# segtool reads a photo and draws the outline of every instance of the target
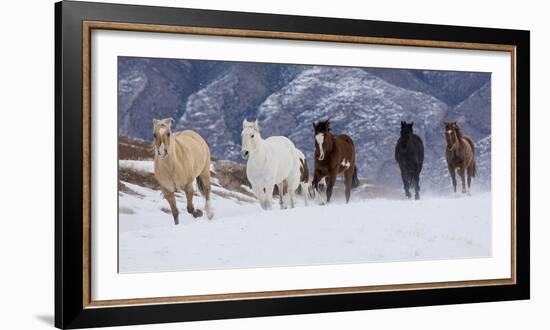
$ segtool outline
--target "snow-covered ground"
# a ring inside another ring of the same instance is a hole
[[[120,167],[129,168],[134,170],[147,172],[150,173],[154,173],[154,166],[153,161],[149,160],[119,160],[119,165]]]
[[[205,217],[194,219],[185,211],[185,198],[183,194],[178,194],[177,200],[180,211],[180,224],[175,227],[167,203],[158,191],[124,182],[129,191],[119,193],[119,271],[125,273],[188,270],[241,268],[375,262],[487,257],[491,255],[491,193],[481,193],[466,197],[426,197],[419,201],[352,198],[348,205],[338,198],[329,204],[323,206],[312,203],[305,207],[300,197],[297,208],[280,211],[275,198],[272,211],[263,211],[253,199],[243,194],[215,186],[212,203],[215,215],[210,221]],[[195,207],[203,208],[204,200],[199,196],[194,196]],[[136,163],[132,166],[144,170],[150,170],[145,163]]]

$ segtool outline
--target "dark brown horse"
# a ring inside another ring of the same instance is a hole
[[[329,119],[318,123],[313,123],[315,142],[314,176],[312,183],[315,190],[319,191],[318,184],[325,177],[327,203],[330,201],[334,184],[338,173],[343,173],[344,175],[346,202],[350,199],[351,188],[359,186],[359,181],[357,177],[357,170],[355,164],[356,155],[353,141],[348,135],[333,135],[331,131]]]
[[[448,166],[448,170],[451,177],[454,192],[456,193],[456,173],[457,171],[462,181],[462,193],[469,193],[471,182],[471,178],[476,176],[475,147],[474,143],[470,137],[464,135],[457,122],[444,122],[447,145],[445,154]],[[465,177],[467,173],[467,189]]]
[[[411,195],[409,190],[411,186],[414,186],[416,200],[420,199],[420,187],[419,183],[420,179],[420,174],[422,170],[424,158],[424,146],[421,138],[417,135],[413,133],[413,122],[409,123],[402,121],[401,126],[400,137],[397,142],[395,148],[395,159],[398,163],[401,171],[401,175],[406,197],[410,199]]]

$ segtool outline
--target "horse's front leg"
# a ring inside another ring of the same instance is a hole
[[[348,203],[350,199],[351,193],[351,189],[353,182],[353,178],[355,171],[355,166],[351,166],[348,170],[344,172],[344,176],[345,190],[346,203]]]
[[[288,191],[290,206],[292,208],[296,207],[295,206],[295,191],[294,191],[291,189],[289,189]]]
[[[264,195],[263,188],[258,185],[252,185],[252,189],[255,196],[258,200],[262,209],[264,209]]]
[[[308,184],[304,182],[303,182],[301,183],[300,183],[302,195],[303,195],[304,201],[305,206],[308,206],[308,200],[309,188]]]
[[[287,207],[287,206],[284,200],[285,191],[284,186],[284,181],[282,182],[277,184],[279,199],[280,209],[286,209]]]
[[[193,187],[192,183],[190,183],[185,186],[185,193],[187,201],[187,209],[188,213],[192,214],[194,218],[197,218],[202,216],[203,214],[201,210],[199,209],[194,208],[193,201]]]
[[[317,200],[318,204],[322,205],[326,202],[323,199],[323,192],[319,185],[322,179],[325,179],[319,171],[315,171],[313,179],[311,183],[311,188],[313,192],[314,198]]]
[[[448,170],[450,175],[453,189],[453,192],[456,193],[456,185],[457,187],[456,174],[454,168],[452,166],[448,166]]]
[[[419,196],[420,191],[419,178],[420,172],[417,170],[415,173],[414,177],[415,193],[415,200],[419,200],[420,198],[420,194]]]
[[[401,172],[402,179],[405,193],[406,197],[409,198],[411,197],[410,190],[410,182],[407,171],[404,169],[402,169]]]
[[[161,190],[165,198],[169,203],[173,217],[175,225],[179,225],[179,212],[177,206],[175,197],[174,192],[172,192],[166,189],[161,187]]]
[[[269,184],[263,189],[264,191],[264,209],[266,209],[267,210],[272,208],[272,202],[273,196],[274,184]]]
[[[462,188],[462,192],[463,194],[467,193],[466,184],[465,171],[464,167],[461,167],[458,172],[460,173],[458,173],[461,178]]]
[[[472,162],[468,168],[467,173],[467,181],[468,193],[469,195],[470,191],[472,176],[474,175],[475,171],[475,161],[472,161]]]
[[[327,195],[327,203],[329,203],[332,195],[332,191],[336,180],[336,171],[333,172],[331,172],[328,177],[327,176],[325,180],[327,185],[326,197]]]

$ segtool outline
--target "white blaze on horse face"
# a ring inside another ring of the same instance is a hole
[[[341,166],[348,168],[350,167],[350,162],[348,161],[345,160],[347,159],[343,159],[341,163]]]
[[[315,139],[318,144],[320,152],[319,158],[317,159],[322,160],[324,159],[324,154],[323,145],[322,147],[324,140],[324,133],[318,133],[315,137]]]
[[[448,130],[447,133],[447,134],[451,135],[452,134],[452,130]]]
[[[169,136],[165,135],[170,133],[168,129],[165,127],[160,127],[158,130],[158,135],[155,135],[156,141],[155,146],[155,150],[161,160],[164,160],[166,157],[168,152],[166,145],[170,142],[165,140],[167,137],[169,140]],[[157,144],[160,142],[160,145]],[[165,141],[167,142],[165,145]]]
[[[165,142],[162,142],[158,150],[158,153],[161,160],[165,159],[167,153],[166,150],[164,143]]]

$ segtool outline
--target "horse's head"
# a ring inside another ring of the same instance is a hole
[[[168,154],[168,150],[171,142],[171,126],[173,122],[173,118],[166,118],[161,120],[153,119],[153,125],[154,127],[153,132],[154,142],[155,156],[159,156],[161,160],[164,160]]]
[[[322,121],[317,123],[313,123],[314,134],[315,140],[315,157],[319,160],[324,160],[326,154],[332,150],[333,143],[331,130],[330,125],[330,120],[325,120],[327,121]]]
[[[243,121],[243,129],[241,134],[242,138],[242,144],[241,155],[243,159],[247,159],[250,154],[255,152],[258,144],[258,142],[261,138],[260,134],[260,130],[257,119],[255,122],[248,122],[245,118]]]
[[[456,121],[454,122],[444,122],[445,131],[445,135],[447,143],[447,146],[450,148],[456,143],[457,139],[457,134],[458,126]]]
[[[407,140],[413,135],[413,128],[414,122],[408,123],[407,123],[404,121],[402,121],[401,124],[401,128],[400,135],[402,139]]]

